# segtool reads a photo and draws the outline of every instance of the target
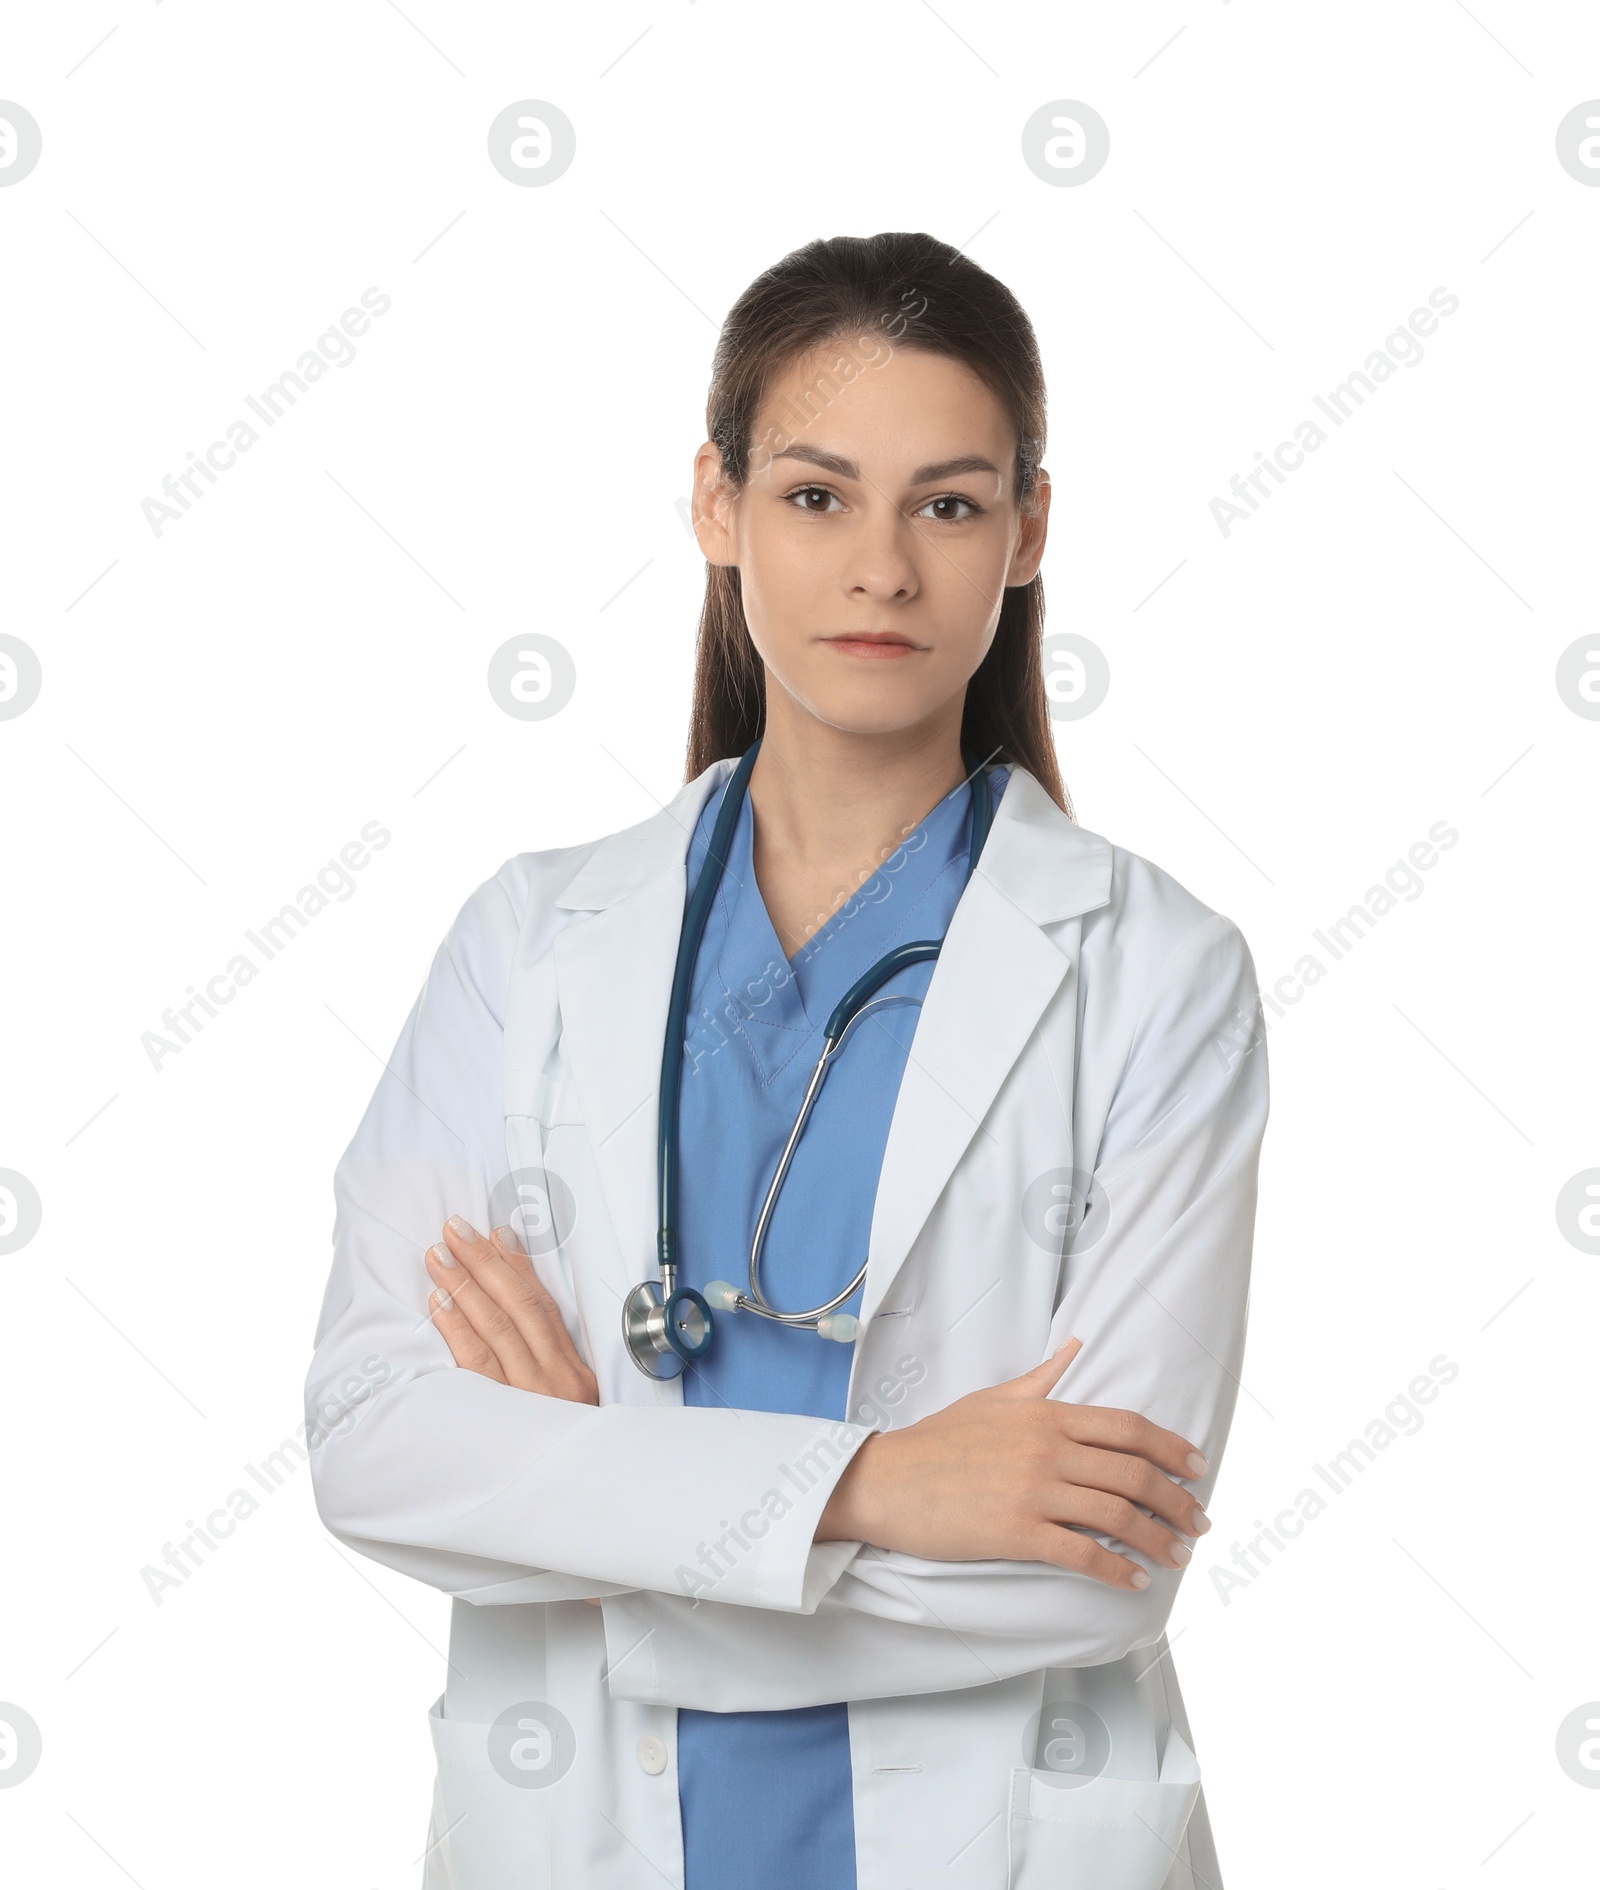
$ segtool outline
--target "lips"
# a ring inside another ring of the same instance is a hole
[[[878,633],[865,632],[831,637],[823,639],[829,646],[842,653],[880,659],[896,659],[916,653],[918,646],[899,633]]]

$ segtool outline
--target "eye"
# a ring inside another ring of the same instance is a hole
[[[829,509],[827,502],[837,500],[838,496],[828,488],[817,485],[808,485],[797,488],[785,495],[785,501],[791,503],[799,501],[795,508],[819,515],[825,514]],[[808,503],[814,499],[823,500],[822,504]]]
[[[948,509],[932,512],[936,522],[956,523],[980,514],[982,510],[976,503],[960,495],[945,494],[926,502],[913,516],[924,516],[929,514],[931,508],[949,508],[961,506],[967,509],[959,514]]]

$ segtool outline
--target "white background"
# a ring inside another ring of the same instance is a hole
[[[1090,636],[1112,666],[1104,707],[1056,730],[1078,816],[1238,920],[1269,986],[1441,819],[1460,841],[1268,1034],[1272,1082],[1245,1383],[1213,1516],[1171,1623],[1229,1890],[1570,1884],[1593,1856],[1600,1802],[1557,1764],[1557,1726],[1600,1692],[1592,1419],[1598,1260],[1562,1237],[1554,1204],[1568,1178],[1597,1165],[1594,790],[1600,729],[1557,695],[1557,657],[1593,633],[1599,197],[1556,162],[1557,122],[1600,91],[1600,16],[1580,6],[1187,1],[1136,8],[649,4],[550,9],[415,0],[221,7],[111,0],[10,16],[0,86],[44,128],[38,169],[0,197],[2,629],[39,654],[43,694],[0,732],[5,901],[0,1161],[39,1189],[43,1228],[5,1267],[0,1692],[42,1726],[43,1764],[0,1802],[0,1858],[14,1883],[393,1890],[419,1882],[431,1770],[424,1712],[443,1684],[444,1597],[338,1549],[319,1527],[303,1467],[160,1607],[140,1573],[293,1431],[329,1256],[332,1174],[448,921],[507,856],[631,825],[679,783],[702,561],[681,520],[718,321],[755,273],[812,236],[923,228],[960,245],[1014,289],[1038,328],[1051,392],[1049,629]],[[393,841],[233,1005],[156,1072],[140,1041],[371,820]],[[1321,451],[1226,539],[1207,507],[1442,286],[1461,306]],[[393,307],[253,450],[158,538],[139,509],[374,285]],[[1223,1602],[1213,1573],[1442,1353],[1459,1376],[1280,1558]],[[484,686],[492,651],[529,629],[558,637],[577,659],[577,695],[551,722],[512,721]],[[524,98],[554,101],[577,126],[577,161],[550,188],[516,189],[486,159],[489,121]],[[1087,100],[1111,126],[1111,160],[1087,185],[1051,188],[1021,161],[1021,126],[1051,99]]]

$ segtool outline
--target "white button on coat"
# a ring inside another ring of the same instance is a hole
[[[830,1493],[872,1427],[902,1426],[1034,1367],[1075,1333],[1085,1341],[1059,1392],[1076,1402],[1133,1409],[1192,1440],[1212,1466],[1192,1487],[1210,1497],[1238,1392],[1267,1069],[1254,967],[1240,931],[1160,868],[1070,820],[1025,769],[1016,766],[932,977],[898,1093],[879,1179],[845,1424],[792,1413],[682,1408],[682,1383],[647,1380],[626,1355],[618,1308],[636,1281],[655,1277],[655,1094],[685,887],[685,837],[734,762],[718,761],[643,824],[600,841],[512,858],[462,906],[335,1176],[335,1253],[308,1384],[308,1413],[326,1413],[310,1466],[322,1519],[349,1546],[454,1597],[450,1669],[434,1727],[440,1775],[425,1890],[524,1890],[537,1881],[654,1890],[682,1870],[677,1795],[661,1790],[663,1708],[739,1713],[848,1701],[859,1890],[937,1883],[945,1890],[1186,1890],[1221,1884],[1198,1777],[1207,1724],[1192,1737],[1163,1631],[1183,1574],[1152,1565],[1147,1589],[1112,1588],[1040,1561],[938,1562],[813,1538]],[[599,1380],[598,1407],[530,1396],[458,1367],[428,1316],[424,1252],[452,1213],[487,1231],[521,1202],[537,1272]],[[556,1792],[511,1792],[482,1764],[486,1740],[507,1704],[539,1699],[571,1724],[577,1762]],[[1062,1791],[1049,1726],[1093,1714],[1111,1737],[1103,1772]],[[910,1753],[926,1771],[880,1778],[873,1764]]]

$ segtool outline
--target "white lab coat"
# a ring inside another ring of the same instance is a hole
[[[1253,965],[1241,933],[1160,869],[1066,818],[1027,771],[1016,768],[933,975],[899,1090],[877,1192],[847,1421],[682,1405],[680,1383],[646,1379],[623,1351],[619,1310],[630,1287],[655,1273],[656,1097],[668,995],[685,895],[685,844],[723,761],[642,824],[588,845],[512,857],[459,911],[336,1176],[335,1254],[307,1387],[317,1505],[347,1545],[454,1596],[448,1682],[429,1719],[439,1769],[425,1881],[430,1890],[649,1890],[683,1882],[674,1709],[757,1710],[848,1700],[859,1890],[1221,1890],[1190,1735],[1163,1633],[1180,1577],[1153,1565],[1146,1592],[1114,1590],[1045,1563],[932,1561],[852,1543],[813,1544],[816,1521],[853,1451],[874,1427],[901,1426],[1032,1367],[1074,1333],[1085,1343],[1061,1390],[1075,1401],[1133,1409],[1195,1441],[1217,1472],[1238,1386],[1267,1076]],[[457,1368],[427,1316],[423,1251],[452,1212],[487,1230],[520,1187],[542,1277],[599,1381],[599,1408],[534,1396]],[[1051,1170],[1093,1174],[1089,1214],[1063,1261],[1046,1229]],[[490,1760],[491,1724],[519,1705],[524,1734],[510,1784]],[[538,1238],[546,1194],[557,1226]]]

